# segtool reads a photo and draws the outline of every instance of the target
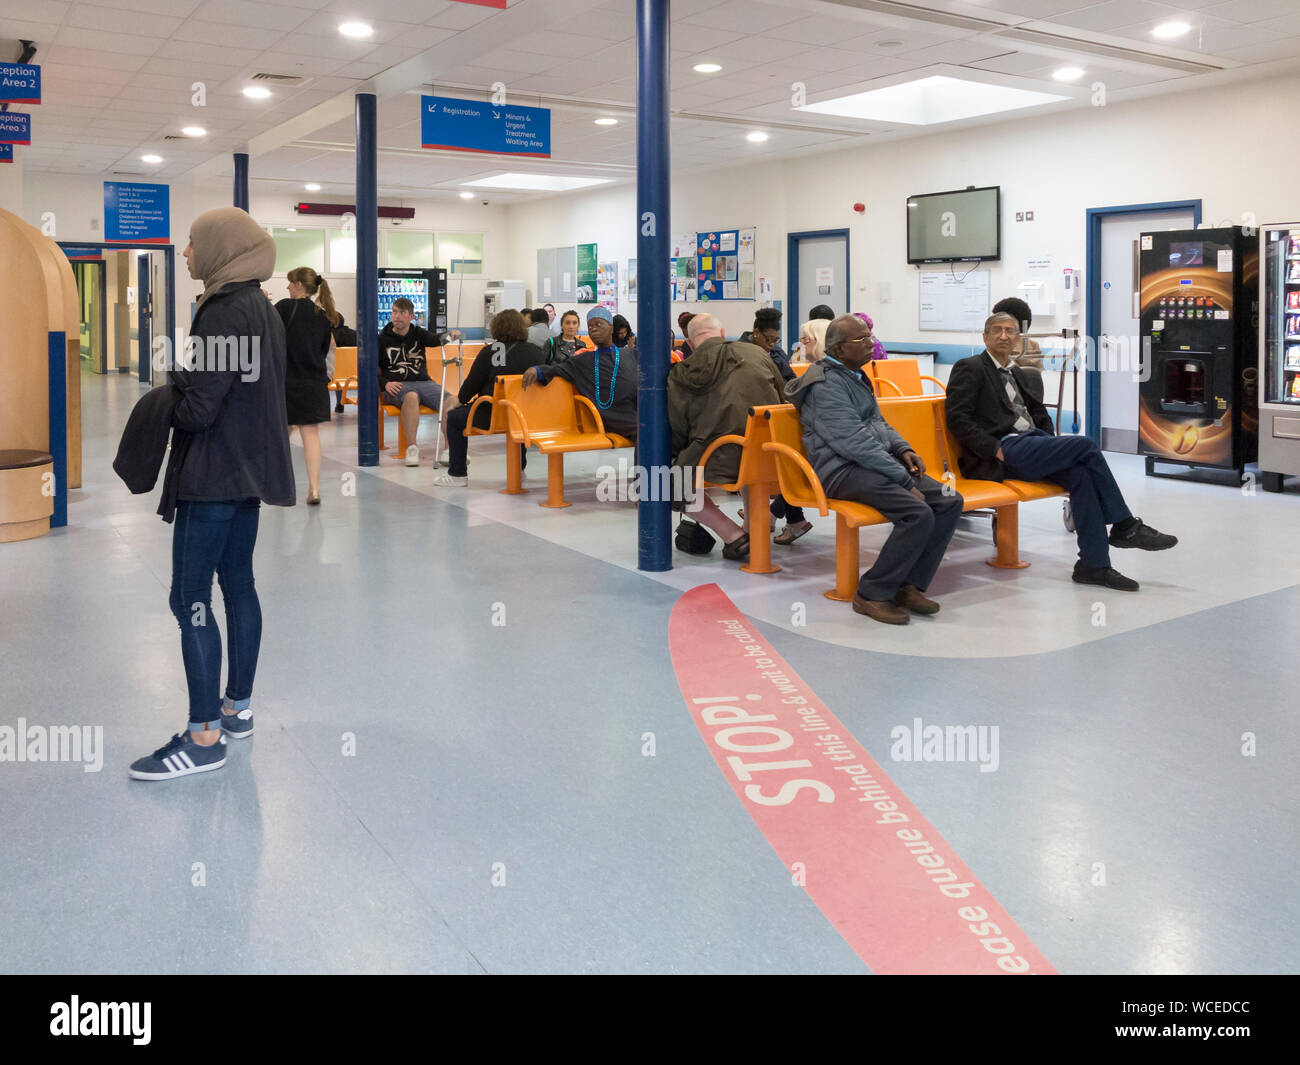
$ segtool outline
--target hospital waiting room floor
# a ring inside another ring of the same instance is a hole
[[[0,546],[0,728],[102,727],[97,758],[0,762],[6,855],[0,869],[2,969],[22,973],[856,973],[1017,971],[1136,974],[1295,972],[1300,954],[1300,907],[1294,887],[1300,608],[1300,495],[1145,477],[1139,457],[1108,456],[1134,513],[1182,540],[1172,552],[1116,552],[1115,565],[1143,585],[1136,595],[1073,585],[1074,547],[1056,499],[1021,507],[1021,570],[994,570],[988,519],[963,519],[931,591],[944,610],[900,628],[877,624],[822,596],[833,580],[833,519],[772,555],[781,572],[755,576],[718,557],[675,556],[667,573],[638,572],[636,504],[598,499],[598,470],[630,452],[577,455],[566,463],[569,509],[545,510],[545,461],[530,460],[527,495],[504,496],[504,445],[495,437],[472,441],[469,488],[435,488],[433,463],[356,468],[356,407],[324,428],[323,505],[307,508],[301,447],[293,446],[300,505],[263,508],[255,567],[264,620],[252,739],[232,743],[224,769],[167,783],[131,781],[126,768],[182,728],[187,715],[177,625],[168,609],[171,530],[154,514],[158,494],[131,496],[109,466],[139,385],[135,380],[84,378],[85,481],[70,494],[68,526],[36,540]],[[863,531],[864,560],[883,542],[884,529]]]

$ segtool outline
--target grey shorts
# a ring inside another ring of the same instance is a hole
[[[431,381],[417,381],[413,382],[398,382],[402,388],[397,397],[392,397],[385,391],[381,389],[381,399],[383,403],[400,407],[406,394],[411,391],[418,395],[420,405],[436,410],[440,410],[442,399],[442,391],[440,385]]]

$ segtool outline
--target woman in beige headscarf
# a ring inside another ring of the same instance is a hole
[[[188,727],[157,751],[132,763],[130,774],[135,779],[162,780],[217,769],[225,764],[227,735],[241,738],[252,734],[251,694],[261,639],[262,616],[251,569],[261,503],[291,507],[296,497],[288,440],[285,403],[285,335],[282,321],[259,287],[273,272],[276,254],[272,239],[246,212],[232,207],[202,213],[193,223],[184,253],[191,276],[205,283],[187,345],[169,379],[178,396],[172,411],[172,445],[160,509],[166,521],[174,504],[173,569],[170,604],[179,625],[189,696]],[[222,586],[227,626],[228,668],[224,702],[220,687],[222,642],[210,604],[214,573]]]

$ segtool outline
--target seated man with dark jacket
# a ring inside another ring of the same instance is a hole
[[[986,320],[983,336],[986,350],[954,364],[946,391],[947,425],[966,453],[960,459],[961,472],[969,479],[1051,481],[1069,490],[1080,554],[1071,578],[1077,583],[1100,585],[1119,590],[1136,591],[1140,585],[1110,567],[1109,547],[1161,551],[1177,544],[1176,537],[1158,532],[1131,514],[1098,445],[1084,436],[1055,437],[1050,416],[1033,394],[1023,370],[1013,365],[1013,355],[1021,349],[1020,325],[1011,313],[997,312]]]
[[[941,606],[923,594],[936,573],[963,509],[963,498],[926,474],[924,463],[908,443],[883,418],[861,368],[872,359],[873,339],[870,329],[856,316],[842,315],[827,328],[824,358],[786,386],[786,396],[800,410],[806,454],[828,497],[853,500],[876,508],[894,525],[873,566],[862,576],[852,607],[857,612],[889,624],[907,624],[910,611],[920,614],[936,614]]]
[[[634,345],[621,349],[615,347],[613,333],[613,316],[608,309],[597,305],[587,316],[588,334],[596,350],[582,349],[566,360],[549,365],[533,366],[525,371],[522,382],[524,389],[538,384],[544,386],[557,375],[570,382],[576,392],[592,401],[599,410],[604,429],[635,442],[638,426],[637,406],[639,381],[639,369]]]
[[[683,468],[684,482],[694,493],[695,464],[715,438],[729,434],[744,435],[750,407],[782,403],[781,378],[773,362],[761,349],[749,343],[727,341],[721,323],[711,314],[697,314],[688,323],[688,337],[693,349],[689,356],[669,368],[666,392],[674,465]],[[705,494],[694,517],[724,541],[723,557],[740,561],[748,557],[749,536]],[[706,480],[716,483],[734,482],[739,472],[740,447],[723,445],[710,458],[705,471]],[[762,505],[760,499],[746,505]]]
[[[505,310],[492,317],[489,328],[493,341],[483,346],[463,380],[455,401],[446,414],[444,431],[449,451],[448,472],[435,478],[434,484],[445,487],[463,487],[467,485],[468,439],[465,435],[471,403],[479,396],[492,396],[497,376],[522,375],[529,368],[543,362],[546,356],[542,350],[526,340],[529,330],[522,313],[514,310]],[[491,406],[483,403],[475,413],[475,427],[485,430],[491,426]]]

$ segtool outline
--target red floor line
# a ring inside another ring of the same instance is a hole
[[[717,586],[713,584],[693,588],[679,599],[670,618],[669,639],[674,668],[687,706],[725,778],[789,871],[793,890],[801,886],[870,969],[877,974],[1055,973],[1052,966],[907,797]]]

